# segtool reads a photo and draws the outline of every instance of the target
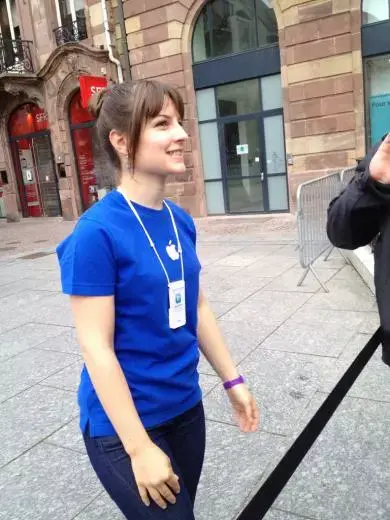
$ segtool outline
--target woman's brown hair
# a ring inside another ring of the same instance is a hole
[[[184,119],[184,103],[181,95],[176,88],[153,80],[139,80],[114,85],[93,95],[88,106],[90,112],[96,119],[96,134],[102,147],[108,156],[111,163],[118,172],[121,168],[121,162],[116,151],[112,145],[109,138],[110,132],[114,129],[125,134],[128,140],[128,153],[130,164],[134,167],[135,159],[143,127],[148,120],[158,116],[168,98],[172,101],[179,114],[180,118]]]

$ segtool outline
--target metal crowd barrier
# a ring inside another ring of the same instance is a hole
[[[353,167],[349,168],[343,169],[340,175],[342,188],[345,188],[354,177],[356,173],[356,167]]]
[[[326,286],[322,281],[313,266],[314,262],[324,254],[327,253],[325,260],[327,260],[333,249],[326,232],[327,214],[328,206],[332,199],[339,195],[345,185],[344,183],[349,181],[355,171],[355,168],[351,168],[336,172],[321,178],[306,182],[300,185],[297,192],[297,221],[299,242],[298,246],[301,266],[306,270],[299,281],[298,286],[302,285],[309,272],[313,274],[325,292],[329,292]],[[347,263],[348,261],[344,254],[340,251]]]

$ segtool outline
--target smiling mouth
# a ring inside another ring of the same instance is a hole
[[[178,157],[182,158],[183,156],[183,150],[176,150],[168,152],[167,152],[170,156],[174,157]]]

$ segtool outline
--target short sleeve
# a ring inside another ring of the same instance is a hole
[[[64,294],[84,296],[109,296],[115,294],[116,265],[113,242],[110,235],[99,222],[84,218],[80,220],[72,234],[57,247],[57,253],[60,265],[62,287]]]

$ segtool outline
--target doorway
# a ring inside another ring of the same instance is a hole
[[[288,211],[289,207],[282,100],[282,92],[279,74],[238,82],[198,91],[197,95],[198,113],[207,205],[209,214],[267,213]]]
[[[83,210],[86,210],[98,201],[98,189],[95,169],[94,152],[94,141],[93,136],[95,120],[88,110],[82,106],[80,91],[77,91],[72,98],[69,107],[69,118],[73,147],[77,165],[80,192]]]
[[[23,217],[45,217],[61,216],[61,209],[56,171],[53,159],[47,114],[44,110],[33,104],[26,104],[15,111],[11,116],[9,122],[9,131],[11,150],[19,191],[19,195]]]

